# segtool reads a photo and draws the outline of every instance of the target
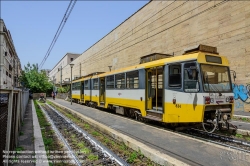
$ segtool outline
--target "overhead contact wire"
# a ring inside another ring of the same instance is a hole
[[[66,11],[62,20],[59,26],[50,46],[44,58],[39,66],[39,69],[41,69],[44,64],[49,56],[57,40],[60,35],[62,30],[66,23],[74,7],[77,0],[74,0],[73,4],[72,3],[73,0],[71,0]]]

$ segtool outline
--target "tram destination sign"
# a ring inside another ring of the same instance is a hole
[[[222,60],[221,57],[213,56],[209,55],[205,55],[206,59],[206,62],[215,63],[222,64]]]

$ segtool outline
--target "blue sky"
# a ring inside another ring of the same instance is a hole
[[[42,69],[52,69],[57,63],[67,52],[76,53],[82,53],[111,31],[148,2],[147,0],[133,1],[88,1],[78,0],[75,5],[74,8],[49,56],[43,66]],[[40,64],[45,56],[57,30],[65,13],[70,1],[1,1],[1,17],[4,21],[7,28],[11,33],[18,56],[21,61],[22,67],[29,62],[33,64],[37,63]]]

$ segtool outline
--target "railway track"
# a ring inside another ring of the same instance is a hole
[[[43,104],[45,105],[40,105],[40,107],[49,121],[52,127],[59,138],[63,143],[67,150],[68,155],[70,156],[71,162],[77,165],[102,165],[119,166],[117,165],[125,166],[130,165],[115,154],[86,132],[70,120],[56,110],[48,104]],[[85,148],[85,151],[80,151],[79,147],[78,147],[73,143],[75,142],[81,142],[85,144],[87,148]],[[96,160],[91,163],[91,161],[87,160],[85,160],[89,157],[86,155],[91,151],[95,154],[91,157],[96,156]]]
[[[146,124],[156,128],[161,129],[189,137],[192,138],[198,139],[206,142],[210,142],[216,144],[218,144],[225,147],[229,147],[229,149],[233,149],[246,153],[250,153],[249,148],[249,142],[244,141],[236,139],[233,139],[229,137],[222,135],[218,136],[218,134],[213,134],[206,137],[203,136],[209,133],[201,132],[200,135],[194,134],[195,133],[197,129],[193,129],[193,134],[189,129],[189,133],[187,132],[174,131],[173,129],[167,128],[161,124],[162,123],[152,121],[148,121]],[[201,162],[191,160],[171,151],[172,150],[167,150],[166,148],[158,146],[155,144],[149,142],[134,135],[130,134],[130,133],[118,128],[113,128],[116,130],[126,135],[139,141],[156,149],[161,151],[161,152],[166,154],[189,165],[204,165],[200,163]],[[137,120],[122,116],[123,115],[116,114],[106,110],[102,110],[102,111],[112,115],[114,116],[118,116],[127,119],[133,120],[138,122]],[[112,128],[109,123],[101,122],[97,119],[99,118],[91,117],[92,119]],[[145,122],[138,121],[141,123],[145,124]],[[210,138],[215,137],[212,139]],[[217,138],[217,140],[214,139]]]
[[[239,139],[232,138],[232,137],[221,134],[212,133],[208,133],[204,131],[197,129],[191,128],[186,130],[180,131],[175,131],[175,130],[162,125],[163,124],[158,122],[152,121],[147,121],[146,124],[158,128],[165,130],[183,135],[194,138],[220,145],[226,147],[244,152],[249,153],[250,153],[250,142],[241,140]],[[116,113],[106,112],[119,116],[121,116],[122,115],[114,114]],[[122,116],[125,118],[131,119],[132,118]],[[139,122],[144,123],[146,122],[139,121]],[[133,120],[138,121],[138,120],[133,119]],[[122,133],[127,134],[129,133],[124,133],[124,132]],[[120,129],[115,129],[118,130]]]
[[[194,129],[192,128],[182,132],[180,133],[185,133],[185,134],[190,136],[194,138],[200,139],[205,141],[217,144],[233,149],[248,153],[250,153],[250,142],[245,141],[233,138],[229,136],[227,136],[220,134],[212,133],[208,133],[204,131],[198,129]]]
[[[204,131],[198,129],[192,128],[187,129],[182,131],[176,131],[175,129],[167,127],[161,123],[154,121],[146,121],[148,122],[138,121],[141,123],[144,123],[151,126],[161,129],[176,133],[190,137],[202,140],[208,142],[209,142],[233,149],[248,153],[250,153],[250,142],[241,140],[239,139],[232,138],[232,137],[221,134],[212,133],[208,133]],[[106,112],[117,116],[121,116],[124,118],[126,118],[130,119],[132,118],[126,117],[125,117],[121,115],[110,112],[104,111]],[[134,119],[133,120],[137,121],[139,120]],[[120,129],[115,129],[118,130]],[[124,133],[127,134],[129,133]]]

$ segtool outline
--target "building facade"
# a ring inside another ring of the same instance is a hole
[[[10,89],[21,86],[19,81],[18,80],[19,76],[21,76],[21,71],[22,71],[21,67],[21,63],[19,58],[16,52],[15,48],[11,35],[10,31],[7,29],[5,24],[3,20],[1,18],[0,20],[0,44],[1,42],[0,51],[0,89]]]
[[[144,6],[84,52],[74,62],[73,75],[86,75],[95,72],[104,72],[109,71],[109,66],[113,70],[133,65],[140,64],[140,57],[154,53],[169,54],[176,56],[182,55],[184,49],[201,44],[216,47],[220,54],[228,57],[232,73],[236,73],[236,78],[233,82],[235,91],[236,110],[250,110],[250,32],[250,1],[226,1],[222,0],[210,1],[155,1],[153,0]],[[70,65],[63,67],[62,73],[63,77],[70,78]]]
[[[45,72],[47,74],[45,75],[49,77],[49,73],[51,72],[51,69],[42,69],[41,71]]]
[[[64,84],[62,83],[70,81],[70,77],[65,77],[62,72],[66,66],[70,64],[72,62],[78,57],[82,54],[68,53],[55,65],[55,67],[48,73],[50,81],[53,81],[53,83],[58,84]],[[69,70],[68,72],[70,72]]]

